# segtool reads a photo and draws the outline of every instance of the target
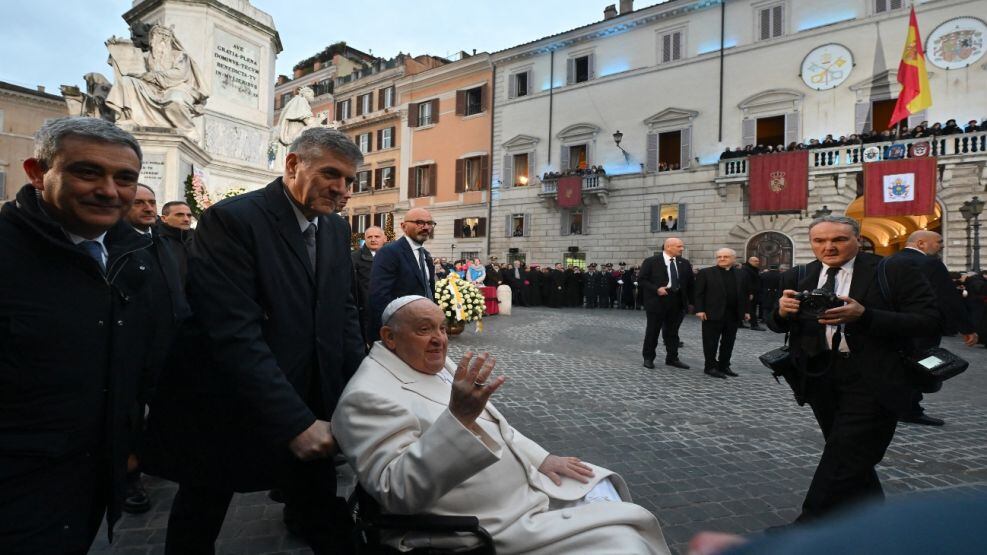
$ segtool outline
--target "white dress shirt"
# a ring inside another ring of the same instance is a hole
[[[836,276],[835,293],[840,296],[848,296],[852,279],[855,257],[843,264]],[[838,327],[834,325],[826,325],[827,348],[832,348],[832,339]],[[822,266],[816,288],[820,288],[826,283],[828,266],[824,263]],[[844,336],[839,347],[840,352],[850,353],[850,351]]]
[[[108,261],[108,253],[104,241],[107,232],[104,232],[91,240],[97,242],[101,247],[101,251],[102,263],[105,269]],[[72,233],[65,230],[65,233],[75,246],[83,242],[90,240]]]
[[[667,282],[658,287],[670,287],[671,265],[671,261],[673,257],[670,257],[667,253],[663,252],[662,254],[665,266],[666,266],[666,273],[669,278]],[[679,276],[680,281],[681,283],[681,276]],[[676,271],[678,270],[676,267]]]
[[[430,276],[428,272],[428,263],[424,256],[424,249],[423,244],[417,243],[406,234],[404,237],[411,247],[417,262],[420,259],[420,266],[424,267],[425,271],[424,276],[426,284],[429,282]]]

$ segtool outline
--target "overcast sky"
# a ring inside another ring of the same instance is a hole
[[[618,0],[361,0],[252,0],[252,4],[273,16],[284,47],[278,58],[276,74],[290,74],[295,63],[318,52],[331,43],[342,40],[355,48],[388,58],[399,52],[445,56],[463,49],[492,52],[601,20],[604,6]],[[121,15],[132,6],[132,0],[0,0],[4,16],[0,25],[0,80],[32,88],[40,84],[57,95],[60,84],[84,85],[81,77],[88,72],[100,72],[112,79],[104,41],[112,35],[128,36],[129,32]],[[656,0],[637,0],[637,8],[655,4]]]

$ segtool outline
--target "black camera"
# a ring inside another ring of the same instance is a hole
[[[840,300],[835,293],[824,289],[815,289],[811,291],[804,291],[796,294],[794,298],[800,302],[799,313],[800,317],[815,319],[820,319],[825,311],[834,308],[844,306],[844,301]]]

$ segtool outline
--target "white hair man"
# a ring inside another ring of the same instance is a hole
[[[498,553],[669,553],[656,518],[644,508],[620,500],[629,498],[625,483],[618,475],[575,458],[554,456],[510,426],[488,400],[507,378],[492,375],[496,360],[488,354],[466,353],[457,366],[446,357],[448,344],[443,311],[428,298],[413,295],[397,298],[384,309],[380,338],[344,391],[332,419],[334,435],[367,492],[379,502],[385,512],[403,514],[428,513],[478,516],[481,525],[491,533]],[[409,537],[393,540],[408,548]]]
[[[737,377],[730,364],[733,349],[739,324],[750,317],[749,299],[749,283],[747,273],[734,267],[736,260],[736,253],[733,249],[721,248],[715,252],[716,265],[700,270],[696,278],[695,293],[695,307],[696,315],[702,322],[702,337],[705,362],[704,371],[706,375],[718,378]]]

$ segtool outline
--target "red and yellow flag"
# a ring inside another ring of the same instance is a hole
[[[907,36],[900,64],[898,70],[897,80],[903,86],[889,123],[889,129],[910,115],[918,113],[932,105],[931,94],[925,62],[925,56],[922,44],[922,39],[918,27],[914,6],[910,10],[910,18]]]

